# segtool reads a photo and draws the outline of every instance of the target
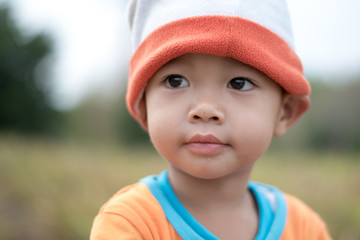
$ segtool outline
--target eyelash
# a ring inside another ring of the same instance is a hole
[[[165,83],[167,87],[172,88],[181,88],[188,87],[190,84],[188,80],[182,76],[180,75],[168,75],[164,80]],[[171,81],[173,82],[170,82]]]
[[[242,77],[239,77],[231,79],[227,85],[227,87],[236,90],[243,91],[247,91],[251,89],[255,86],[253,82],[250,80],[246,78]],[[232,83],[235,84],[237,84],[237,86],[232,85]]]
[[[247,91],[252,89],[255,85],[252,81],[246,78],[242,77],[237,77],[230,80],[227,85],[228,88],[240,91]],[[182,88],[190,86],[190,85],[189,81],[185,78],[183,76],[174,74],[175,75],[170,75],[165,78],[164,81],[166,85],[166,87],[175,89],[178,88]]]

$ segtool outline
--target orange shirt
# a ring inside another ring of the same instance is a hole
[[[126,187],[121,190],[112,197],[101,209],[94,221],[90,239],[95,240],[137,239],[172,240],[182,239],[168,219],[164,212],[162,207],[149,188],[146,184],[140,182]],[[285,227],[282,229],[281,240],[295,240],[299,239],[308,240],[326,240],[331,239],[327,231],[326,226],[317,214],[299,200],[292,196],[284,194],[285,198],[287,211]],[[270,235],[264,239],[274,239]]]

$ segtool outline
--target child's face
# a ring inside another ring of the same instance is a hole
[[[156,149],[170,164],[173,169],[196,177],[209,179],[217,178],[244,171],[250,171],[253,164],[267,149],[277,127],[282,109],[282,89],[273,81],[259,71],[230,58],[201,54],[187,54],[171,61],[161,68],[150,80],[145,93],[146,112],[147,116],[145,124],[148,129],[151,139]]]

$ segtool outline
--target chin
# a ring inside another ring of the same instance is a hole
[[[186,174],[198,179],[207,180],[213,180],[220,179],[233,174],[233,172],[223,171],[222,171],[219,169],[198,169],[200,170],[195,169],[191,169],[190,171],[185,172]]]

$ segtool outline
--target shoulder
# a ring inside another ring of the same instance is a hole
[[[301,200],[291,195],[287,194],[285,194],[285,198],[287,203],[288,209],[288,222],[295,223],[296,225],[300,225],[303,226],[308,224],[312,225],[314,224],[318,225],[323,226],[325,225],[320,216]]]
[[[109,213],[107,214],[125,215],[133,213],[137,213],[141,214],[148,211],[148,210],[152,211],[161,210],[160,206],[155,199],[146,185],[141,183],[135,183],[137,184],[127,186],[119,191],[104,204],[100,210],[100,214],[104,214]]]
[[[103,205],[95,219],[93,225],[91,232],[91,240],[100,239],[152,239],[156,236],[168,237],[174,234],[174,233],[170,227],[160,205],[145,184],[139,183],[125,187],[118,192]]]
[[[308,206],[303,202],[297,198],[288,194],[284,194],[287,205],[287,219],[281,240],[292,239],[311,239],[324,240],[331,239],[328,233],[326,225],[317,213],[315,212]]]

